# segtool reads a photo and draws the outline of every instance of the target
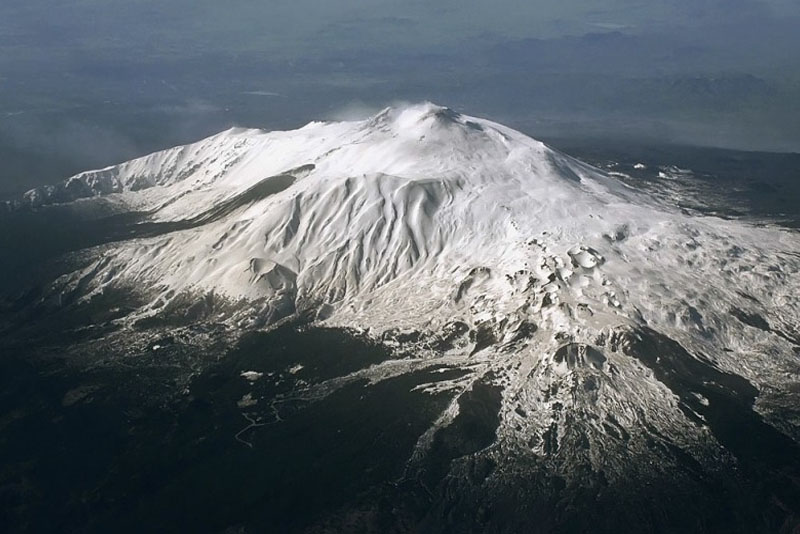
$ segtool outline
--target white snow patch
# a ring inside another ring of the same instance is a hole
[[[254,382],[263,377],[264,374],[262,372],[252,371],[244,371],[240,373],[241,377],[250,382]]]

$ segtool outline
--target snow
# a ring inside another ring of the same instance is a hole
[[[240,373],[241,377],[250,382],[254,382],[262,378],[263,374],[262,372],[254,371],[244,371]]]
[[[254,304],[252,315],[235,319],[265,325],[299,311],[315,310],[328,324],[360,328],[377,334],[392,329],[437,331],[456,318],[471,326],[493,323],[505,340],[525,321],[536,323],[540,353],[559,347],[557,337],[591,345],[600,333],[622,326],[646,325],[669,335],[691,350],[712,356],[719,366],[758,382],[784,364],[759,354],[793,352],[786,338],[749,327],[730,316],[733,308],[759,315],[791,336],[800,337],[800,238],[795,231],[706,217],[686,215],[623,184],[617,179],[502,125],[427,103],[396,109],[388,108],[367,121],[313,122],[298,130],[281,132],[233,129],[185,147],[178,147],[114,167],[78,175],[61,186],[29,193],[30,202],[61,201],[73,182],[88,197],[111,196],[123,209],[149,212],[150,222],[201,220],[205,224],[153,237],[128,240],[96,249],[97,262],[56,282],[54,292],[65,292],[79,286],[90,294],[115,285],[143,288],[159,306],[177,295],[209,292]],[[140,316],[158,312],[155,305],[141,309]],[[269,188],[288,174],[294,178]],[[700,320],[686,310],[698,309]]]

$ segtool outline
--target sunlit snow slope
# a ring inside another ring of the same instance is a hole
[[[490,319],[508,323],[503,330],[511,333],[516,322],[535,317],[538,325],[574,335],[621,323],[650,324],[729,348],[741,342],[741,323],[730,332],[730,307],[764,315],[789,336],[797,334],[799,243],[796,233],[710,218],[689,218],[662,208],[608,176],[519,133],[489,121],[464,116],[429,103],[404,109],[388,109],[364,122],[312,123],[294,132],[230,130],[200,142],[72,178],[61,187],[28,193],[31,204],[107,195],[127,210],[146,213],[150,237],[111,245],[92,269],[91,289],[127,282],[156,296],[210,290],[235,298],[266,299],[275,317],[322,306],[339,323],[380,328],[435,325],[461,314],[471,322]]]
[[[681,447],[703,442],[704,455],[717,456],[708,428],[724,446],[729,402],[748,410],[757,397],[765,417],[795,387],[800,334],[800,234],[785,229],[680,213],[622,184],[616,179],[502,125],[429,104],[385,110],[365,121],[310,124],[296,131],[229,130],[208,139],[110,168],[78,175],[59,187],[28,193],[26,202],[35,205],[69,201],[89,206],[100,201],[143,217],[130,237],[91,250],[89,266],[57,280],[50,295],[79,294],[83,299],[115,287],[143,293],[147,303],[133,317],[157,316],[176,299],[192,299],[211,292],[240,306],[221,312],[217,319],[241,326],[264,325],[298,313],[310,313],[328,324],[361,328],[386,340],[420,340],[414,354],[437,353],[442,359],[472,366],[472,377],[430,386],[468,389],[480,379],[503,387],[500,435],[520,448],[554,454],[572,442],[571,454],[583,454],[579,442],[592,443],[586,462],[625,464],[625,455],[637,446],[614,438],[619,428],[657,428]],[[413,358],[368,370],[373,381],[423,364]],[[773,423],[796,437],[798,422],[783,418]],[[457,403],[443,416],[442,425],[459,413]],[[400,336],[413,330],[430,336]]]

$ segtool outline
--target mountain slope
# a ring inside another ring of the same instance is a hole
[[[397,351],[393,359],[299,388],[292,396],[314,403],[359,379],[375,384],[424,369],[459,369],[461,374],[417,386],[431,395],[451,392],[453,402],[418,440],[405,477],[425,481],[443,460],[451,474],[452,493],[447,506],[473,511],[477,494],[499,499],[516,484],[544,474],[561,482],[526,490],[540,496],[597,484],[622,489],[636,480],[678,489],[673,498],[708,503],[704,484],[719,484],[735,492],[737,475],[768,469],[776,484],[794,488],[800,426],[793,406],[800,366],[800,234],[788,230],[677,212],[600,171],[501,125],[430,104],[385,110],[367,121],[311,124],[292,132],[230,130],[206,140],[70,179],[64,186],[29,193],[26,202],[37,207],[67,201],[89,212],[100,202],[139,220],[111,242],[80,253],[81,267],[52,282],[43,303],[86,302],[121,289],[138,295],[133,311],[114,321],[135,338],[136,326],[184,311],[188,322],[218,322],[243,330],[273,325],[286,318],[310,315],[324,325],[359,329]],[[480,457],[500,467],[478,480],[468,474]],[[781,508],[768,488],[762,501]],[[755,444],[743,442],[737,432],[751,433]],[[272,399],[266,413],[284,401]]]
[[[294,132],[229,131],[189,147],[182,147],[76,179],[92,182],[93,193],[130,188],[145,176],[149,188],[113,195],[130,210],[147,214],[138,228],[149,237],[107,247],[100,264],[90,266],[92,281],[78,273],[62,281],[66,288],[80,279],[95,292],[110,284],[127,283],[161,294],[211,290],[228,297],[282,302],[278,316],[318,306],[336,312],[334,322],[363,326],[418,327],[460,314],[494,317],[531,314],[573,335],[584,324],[595,331],[612,324],[652,324],[701,341],[735,349],[741,324],[730,312],[733,308],[761,316],[793,338],[798,330],[789,318],[798,316],[798,241],[796,233],[710,218],[689,218],[659,205],[598,171],[505,127],[428,104],[401,110],[387,110],[367,121],[351,123],[314,123]]]

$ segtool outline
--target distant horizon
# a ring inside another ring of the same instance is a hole
[[[305,0],[265,5],[239,1],[222,6],[210,1],[135,2],[89,0],[73,7],[51,0],[0,5],[0,155],[0,192],[24,189],[30,184],[61,180],[60,169],[76,172],[120,162],[161,149],[197,140],[230,126],[291,128],[356,107],[378,107],[388,102],[429,100],[508,125],[537,138],[596,139],[786,153],[800,153],[800,123],[792,111],[800,99],[800,4],[781,0],[707,0],[691,4],[670,0],[642,4],[631,0],[607,0],[589,5],[579,1],[524,3],[517,0],[422,3]]]

